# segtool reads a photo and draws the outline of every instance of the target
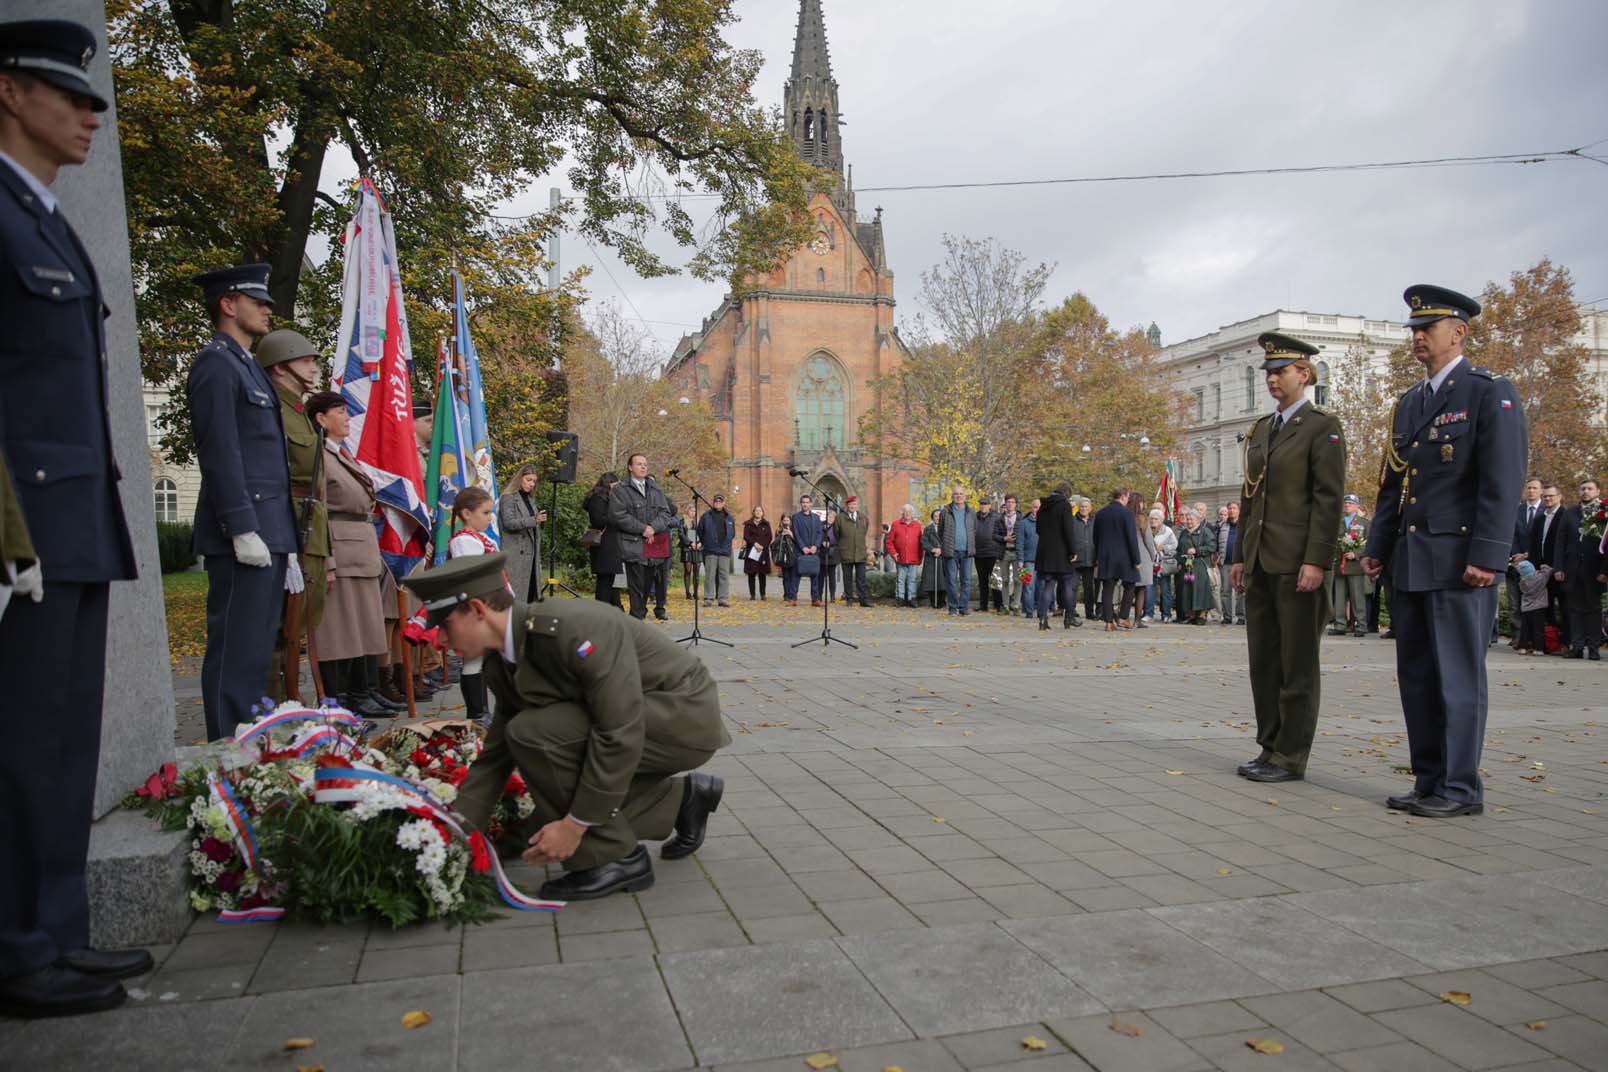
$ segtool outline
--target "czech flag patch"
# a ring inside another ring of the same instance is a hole
[[[576,654],[583,659],[587,658],[594,651],[594,646],[592,642],[588,640],[583,642],[576,650]]]
[[[1337,443],[1341,441],[1341,436],[1337,434],[1330,434],[1328,437],[1329,442],[1333,443]]]
[[[1501,408],[1505,410],[1512,408],[1512,401],[1504,398],[1500,403]]]

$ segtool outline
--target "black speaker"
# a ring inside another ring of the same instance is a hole
[[[555,454],[558,466],[547,478],[554,483],[572,484],[576,482],[578,457],[578,433],[565,431],[552,431],[545,434],[549,443],[558,445]]]

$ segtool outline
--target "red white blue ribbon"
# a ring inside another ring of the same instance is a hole
[[[218,922],[227,924],[257,922],[278,922],[285,914],[285,909],[281,907],[259,906],[254,908],[244,909],[220,910],[218,916]]]
[[[318,769],[313,799],[319,803],[334,803],[356,801],[362,797],[359,787],[366,785],[383,786],[416,803],[465,841],[468,836],[453,814],[427,789],[405,779],[389,775],[362,764],[350,768],[326,767]],[[489,851],[491,873],[500,896],[510,907],[524,911],[555,911],[565,906],[566,902],[532,898],[518,890],[507,877],[495,852]]]
[[[257,844],[254,829],[246,812],[235,793],[232,784],[225,778],[215,772],[210,772],[207,777],[211,799],[219,808],[232,839],[246,866],[252,870],[256,868]]]
[[[364,720],[349,712],[337,707],[321,708],[287,708],[276,711],[252,723],[251,727],[236,737],[236,744],[246,744],[263,736],[270,731],[290,723],[315,719],[356,729],[362,726]]]

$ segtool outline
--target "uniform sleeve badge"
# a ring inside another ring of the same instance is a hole
[[[1507,399],[1502,399],[1499,404],[1503,410],[1510,410],[1512,407],[1512,401]]]
[[[1341,441],[1341,436],[1337,434],[1330,434],[1328,437],[1329,442],[1333,443],[1337,443]]]
[[[592,642],[588,640],[583,642],[576,650],[577,656],[582,659],[586,659],[594,650],[594,646]]]

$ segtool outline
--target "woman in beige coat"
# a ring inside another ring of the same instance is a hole
[[[376,502],[371,483],[341,446],[348,432],[348,416],[341,395],[322,391],[308,398],[305,411],[325,433],[324,471],[331,540],[331,586],[316,639],[326,691],[336,695],[347,708],[366,717],[392,717],[397,705],[374,693],[378,672],[378,656],[387,653],[387,638],[382,599],[384,566],[373,521]]]

